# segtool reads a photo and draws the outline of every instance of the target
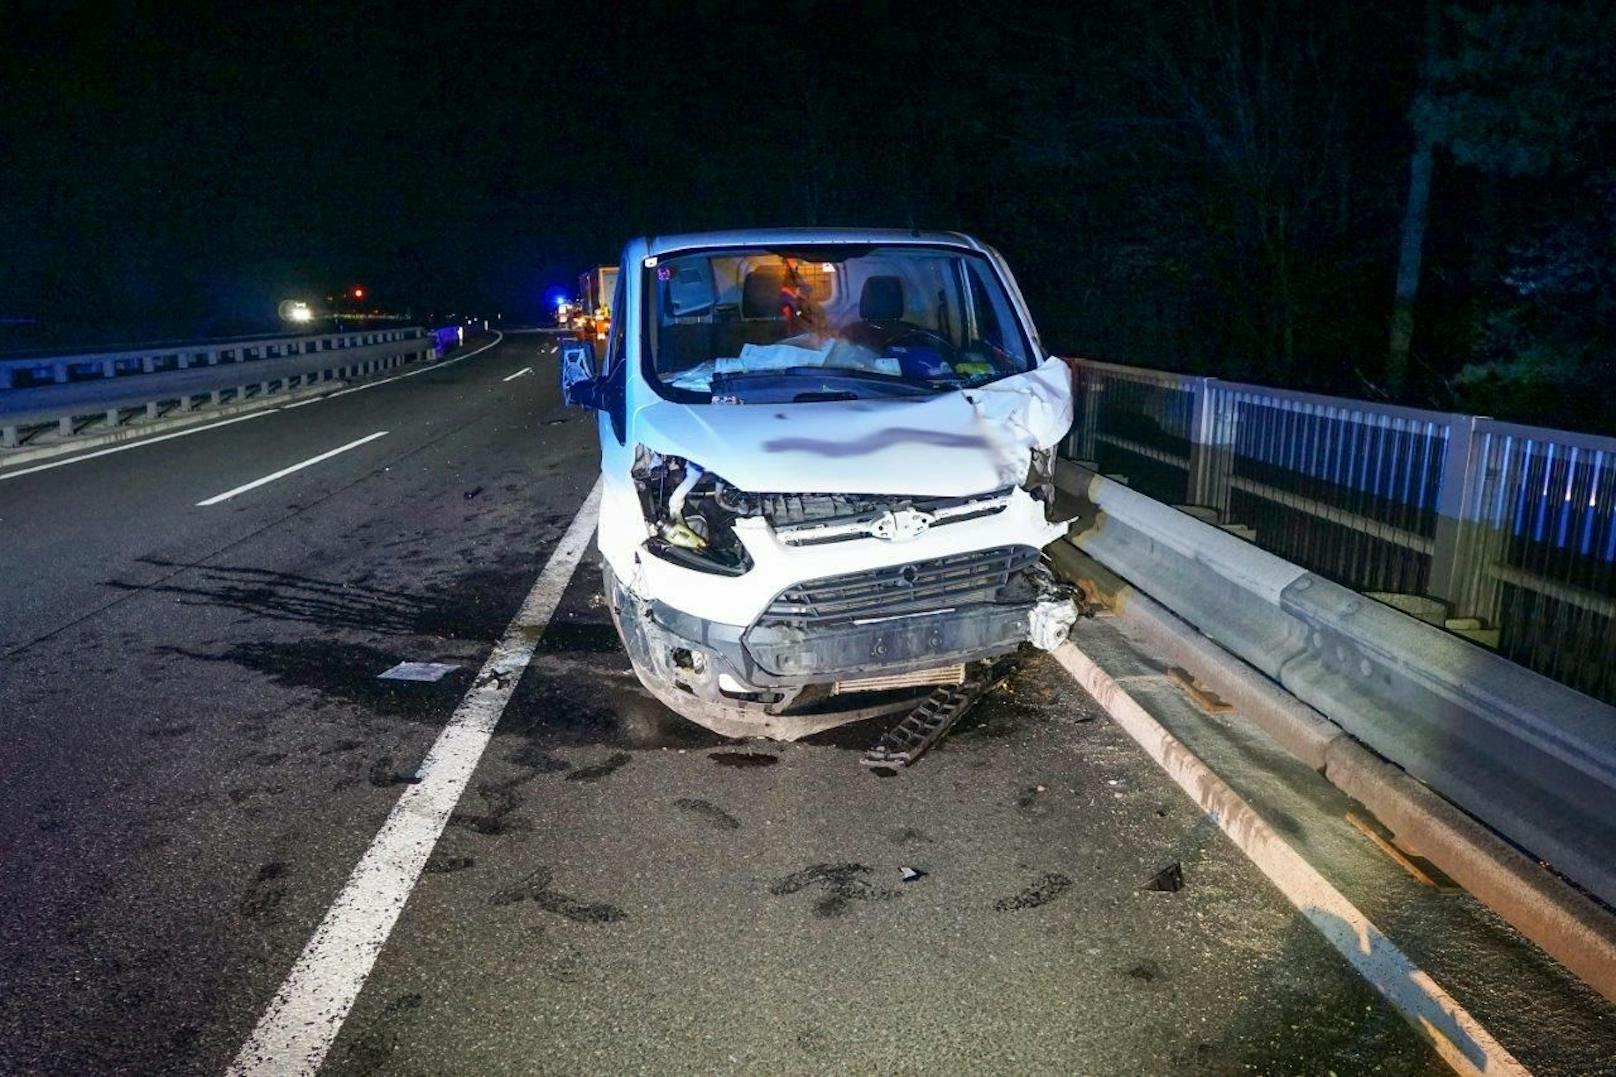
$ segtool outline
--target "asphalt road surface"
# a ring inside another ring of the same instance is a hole
[[[327,1073],[829,1072],[1443,1072],[1435,1054],[1049,658],[1029,660],[916,769],[882,779],[857,764],[879,729],[852,727],[793,745],[727,743],[663,711],[634,681],[600,599],[600,569],[591,548],[571,575],[493,734],[324,1062]],[[590,492],[598,470],[592,418],[559,406],[553,341],[518,335],[442,369],[189,436],[0,481],[0,1072],[225,1072],[402,796]],[[1506,1045],[1548,1073],[1598,1070],[1602,1005],[1582,998],[1572,1047],[1513,1031]],[[404,660],[456,664],[439,683],[378,681],[378,673]],[[1146,887],[1170,863],[1183,865],[1182,890]],[[330,451],[330,457],[256,486],[258,480]]]

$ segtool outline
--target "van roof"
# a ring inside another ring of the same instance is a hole
[[[785,246],[816,244],[918,244],[952,246],[981,251],[987,249],[975,239],[958,232],[863,228],[762,228],[730,230],[665,236],[648,236],[643,239],[646,255],[657,255],[685,249],[758,245]]]

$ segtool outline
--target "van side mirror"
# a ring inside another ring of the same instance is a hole
[[[564,404],[589,408],[597,408],[597,371],[594,344],[592,340],[562,340],[560,347],[560,382]]]

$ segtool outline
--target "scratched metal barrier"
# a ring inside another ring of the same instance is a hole
[[[1076,421],[1064,453],[1104,474],[1123,476],[1134,489],[1195,514],[1318,574],[1377,597],[1563,683],[1610,702],[1616,696],[1616,439],[1510,424],[1462,414],[1421,410],[1087,361],[1079,362]]]

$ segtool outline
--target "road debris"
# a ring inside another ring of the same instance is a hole
[[[412,662],[406,661],[398,663],[378,675],[378,679],[384,679],[423,682],[437,682],[449,673],[462,667],[457,663]]]
[[[923,870],[908,866],[903,866],[900,870],[900,877],[903,882],[913,882],[926,877],[929,873]]]
[[[984,670],[977,671],[960,684],[939,686],[913,711],[885,732],[877,743],[862,756],[860,764],[872,768],[908,767],[939,742],[976,701],[1011,673],[1011,663],[1000,663]]]
[[[478,496],[483,490],[485,488],[479,485],[469,490],[464,492],[463,496],[465,500],[470,500]]]
[[[1175,861],[1160,871],[1143,886],[1143,890],[1156,892],[1175,893],[1181,890],[1184,884],[1182,867],[1181,862]]]

